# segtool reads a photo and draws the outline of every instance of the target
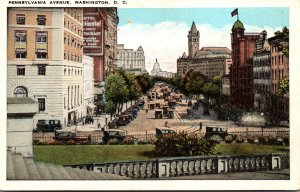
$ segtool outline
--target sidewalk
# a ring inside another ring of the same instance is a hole
[[[110,117],[110,115],[104,114],[104,113],[99,116],[92,115],[93,119],[94,119],[94,123],[92,124],[85,124],[83,125],[82,121],[78,123],[77,127],[74,125],[73,125],[69,127],[65,127],[64,130],[71,131],[75,130],[76,128],[76,131],[97,131],[101,130],[101,128],[107,129],[106,124],[106,120],[105,120],[107,117],[107,123],[112,120],[116,118],[114,117],[113,116],[111,120]],[[126,102],[123,106],[122,112],[124,112],[126,109]],[[129,108],[131,106],[129,101],[127,104],[127,108]],[[100,123],[100,128],[98,128],[98,123]]]
[[[248,172],[229,173],[219,174],[197,175],[193,176],[182,176],[178,177],[162,178],[160,179],[173,180],[289,180],[290,178],[290,169],[283,169],[281,170],[268,171]]]

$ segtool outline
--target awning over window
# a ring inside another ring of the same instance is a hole
[[[23,53],[26,52],[26,49],[22,48],[18,48],[14,50],[19,53]]]
[[[37,49],[36,52],[39,53],[47,53],[47,50],[43,49]]]
[[[93,109],[97,106],[93,104],[90,104],[86,106],[89,107],[87,108]]]

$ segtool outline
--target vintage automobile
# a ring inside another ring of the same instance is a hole
[[[61,130],[61,125],[60,120],[38,120],[36,127],[37,128],[33,131],[40,132],[54,132],[56,130]]]
[[[150,103],[149,105],[149,109],[152,110],[155,108],[155,104],[154,103]]]
[[[107,144],[110,139],[115,139],[115,138],[119,140],[120,142],[124,142],[123,141],[125,137],[125,132],[123,130],[115,129],[110,129],[105,131],[104,130],[104,134],[102,139],[103,143]]]
[[[77,136],[75,131],[58,130],[55,131],[55,136],[53,137],[55,140],[62,141],[68,141],[72,140],[76,142],[84,141],[88,141],[88,137],[84,136]]]
[[[170,108],[175,109],[176,103],[176,101],[174,100],[170,100],[169,102],[168,100],[168,104]]]
[[[157,127],[156,130],[156,136],[157,138],[164,134],[176,134],[176,131],[174,129],[165,127]]]
[[[75,131],[69,131],[57,130],[56,129],[54,138],[55,140],[64,141],[74,139],[76,138],[76,134]]]
[[[158,108],[160,108],[160,103],[155,103],[155,107]]]
[[[129,115],[122,115],[118,117],[117,122],[118,126],[122,126],[123,125],[124,126],[130,123],[130,120]]]
[[[174,110],[170,109],[169,109],[167,113],[167,117],[170,119],[173,119],[174,117]]]
[[[156,110],[155,111],[155,118],[163,118],[163,110],[158,109]]]
[[[163,108],[163,116],[168,116],[168,110],[169,106],[168,105],[164,105]]]
[[[206,139],[210,139],[212,136],[216,135],[220,136],[221,139],[224,140],[226,136],[231,135],[234,140],[237,136],[238,135],[230,134],[227,132],[227,128],[216,127],[212,126],[208,126],[207,125],[205,134],[204,138]]]

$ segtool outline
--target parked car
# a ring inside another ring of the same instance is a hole
[[[111,139],[115,139],[115,138],[119,140],[120,142],[124,142],[123,141],[125,137],[125,132],[123,130],[115,129],[111,129],[104,131],[104,135],[102,139],[103,143],[107,144],[107,142]]]
[[[157,127],[156,130],[156,136],[157,138],[164,134],[175,134],[176,132],[174,129],[165,127]]]
[[[169,119],[173,119],[174,117],[174,110],[169,109],[168,112],[167,116],[168,116]]]
[[[220,136],[221,139],[224,140],[226,136],[231,135],[233,138],[234,139],[238,136],[236,135],[230,134],[227,132],[227,128],[215,127],[211,126],[207,126],[206,128],[206,132],[204,137],[205,139],[209,139],[213,136],[216,135]]]
[[[58,130],[56,130],[55,133],[54,139],[60,141],[68,141],[72,140],[76,142],[83,141],[87,141],[88,139],[88,137],[82,136],[81,137],[77,136],[75,131]]]
[[[56,130],[61,130],[61,125],[60,120],[38,120],[36,127],[37,128],[33,131],[42,132],[54,132]]]
[[[155,110],[155,118],[163,118],[163,110]]]
[[[75,131],[70,131],[56,130],[55,133],[54,139],[61,141],[71,140],[76,138],[76,134]]]

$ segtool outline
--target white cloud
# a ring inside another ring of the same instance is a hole
[[[165,21],[154,25],[144,24],[129,24],[119,27],[118,36],[118,43],[125,45],[125,48],[136,49],[140,46],[142,46],[145,52],[146,64],[146,70],[150,73],[156,58],[157,58],[162,70],[176,72],[176,59],[188,50],[187,34],[191,26],[184,23]],[[214,46],[227,47],[231,50],[231,41],[230,36],[232,24],[225,25],[221,28],[216,28],[208,24],[196,24],[197,28],[200,32],[200,48],[206,46]],[[270,27],[266,26],[262,28],[254,26],[245,25],[245,32],[260,32],[263,30],[267,31],[269,37],[273,36],[274,32],[281,29],[279,27],[274,29]]]

